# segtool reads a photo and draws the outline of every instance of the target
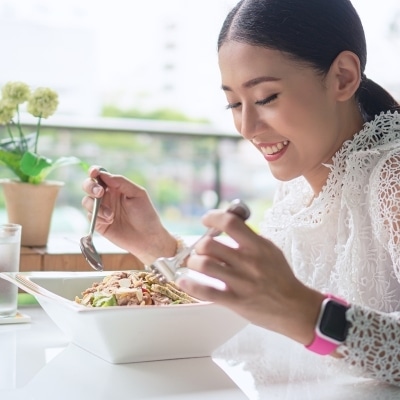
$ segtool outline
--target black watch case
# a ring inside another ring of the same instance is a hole
[[[338,302],[333,299],[324,299],[323,311],[320,317],[319,325],[317,325],[319,330],[322,335],[333,342],[338,343],[343,343],[346,339],[349,327],[349,323],[346,319],[346,311],[348,310],[349,306]]]

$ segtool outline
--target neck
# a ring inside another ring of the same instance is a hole
[[[332,150],[331,156],[319,166],[312,176],[304,176],[309,183],[314,193],[314,196],[317,197],[325,185],[331,170],[323,164],[332,164],[332,160],[334,156],[340,149],[346,141],[353,139],[354,135],[362,129],[364,122],[362,115],[355,101],[342,109],[338,116],[338,132],[342,132],[338,136],[338,140],[336,145]]]

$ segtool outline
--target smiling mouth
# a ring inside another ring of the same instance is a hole
[[[261,147],[261,152],[265,155],[267,156],[277,154],[289,144],[289,141],[283,141],[270,146]]]

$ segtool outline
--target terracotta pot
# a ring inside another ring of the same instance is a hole
[[[11,180],[0,180],[0,184],[3,188],[8,219],[8,223],[16,223],[22,225],[21,240],[21,246],[46,246],[47,244],[55,203],[60,189],[64,184],[63,182],[53,181],[46,181],[37,185]]]

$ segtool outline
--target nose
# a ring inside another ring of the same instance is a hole
[[[258,133],[265,129],[265,124],[262,120],[258,114],[257,110],[251,107],[242,107],[241,112],[235,116],[235,126],[236,128],[243,138],[250,141],[256,137]]]

